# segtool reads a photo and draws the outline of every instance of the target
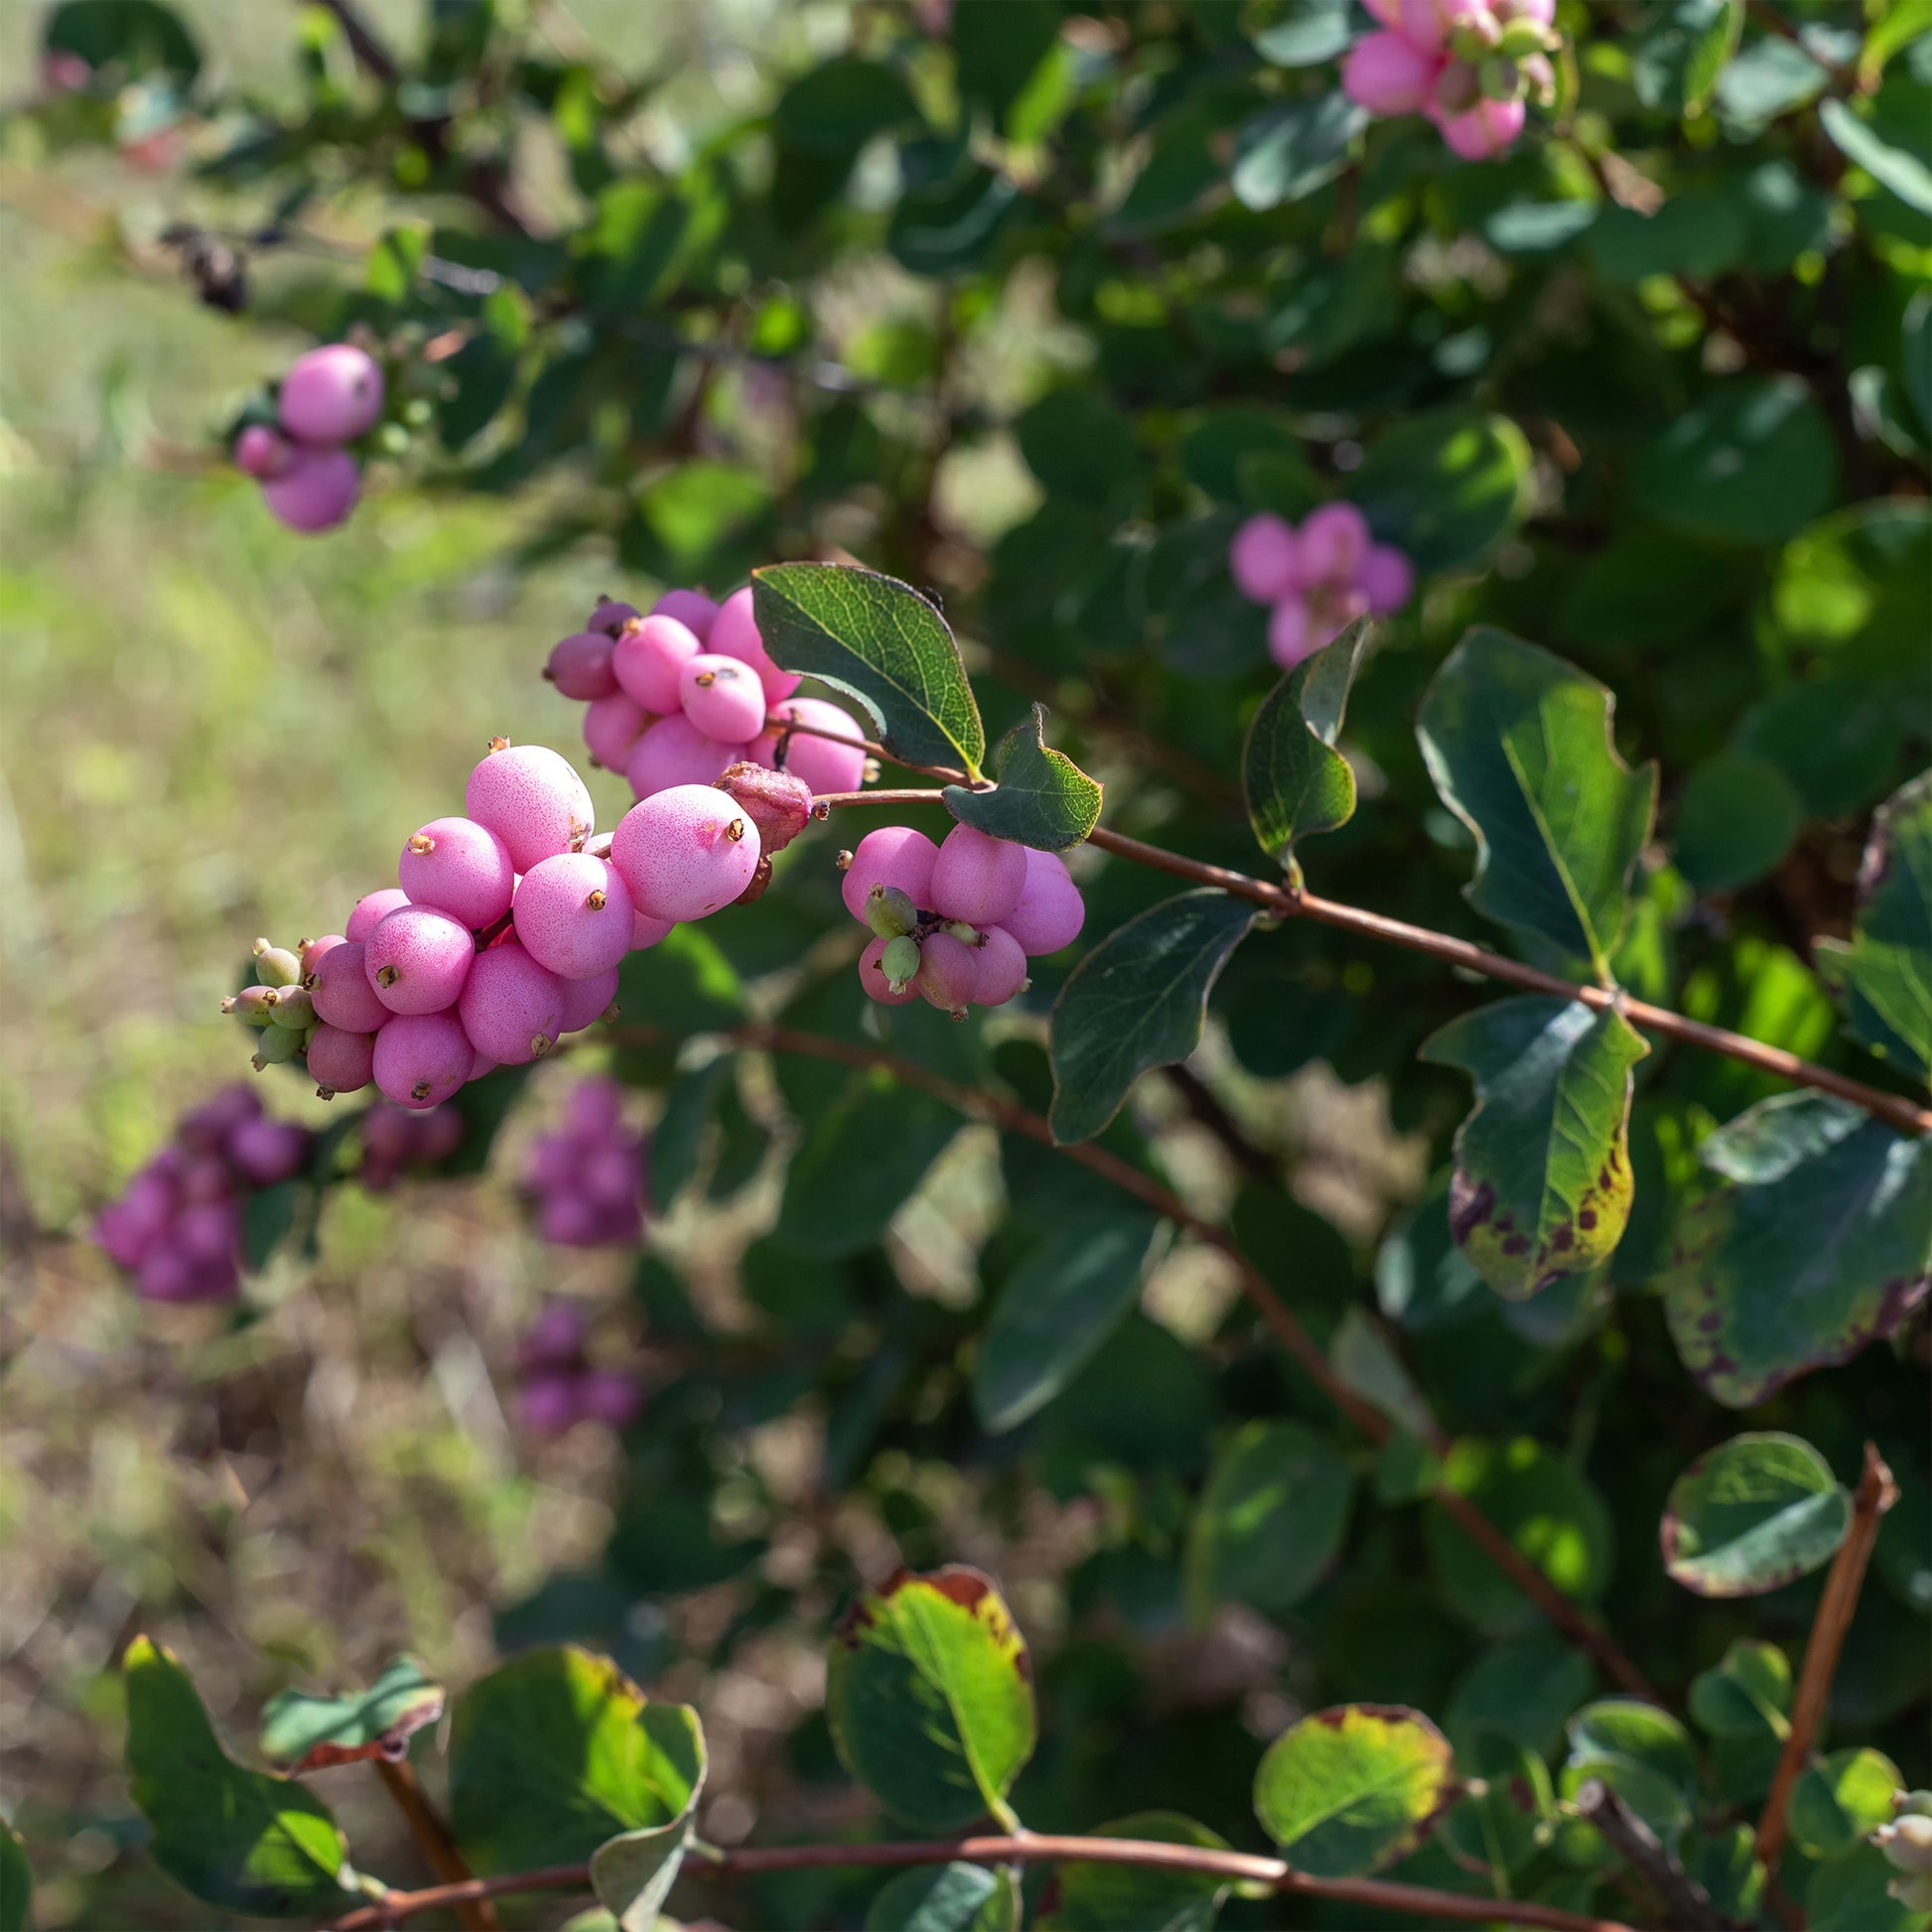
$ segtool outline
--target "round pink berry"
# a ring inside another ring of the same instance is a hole
[[[518,1393],[516,1400],[517,1417],[522,1427],[534,1434],[552,1437],[566,1433],[578,1419],[578,1378],[574,1375],[543,1375],[529,1380]]]
[[[514,874],[508,850],[494,832],[467,817],[445,817],[423,826],[406,841],[398,863],[399,884],[412,904],[440,910],[472,930],[489,925],[509,909]]]
[[[932,932],[921,943],[920,969],[914,983],[919,994],[930,1004],[960,1019],[973,999],[978,981],[978,950],[943,932]]]
[[[1379,32],[1366,35],[1349,50],[1342,67],[1342,87],[1348,97],[1374,115],[1391,117],[1420,111],[1427,102],[1443,61],[1441,52],[1420,46],[1397,32]]]
[[[566,1133],[576,1141],[600,1142],[617,1133],[621,1125],[623,1093],[619,1083],[611,1078],[595,1077],[580,1081],[568,1097],[565,1109]]]
[[[563,987],[558,977],[534,959],[522,945],[512,940],[477,956],[459,1003],[458,1013],[470,1043],[496,1064],[526,1064],[551,1051],[562,1029]]]
[[[995,925],[983,931],[984,944],[976,950],[976,970],[972,1004],[990,1007],[1003,1005],[1021,992],[1028,982],[1028,958],[1019,942],[1005,927]]]
[[[586,1336],[586,1324],[580,1311],[569,1302],[552,1301],[540,1312],[517,1349],[519,1365],[529,1370],[568,1368],[576,1364],[582,1353]]]
[[[562,980],[563,1003],[560,1033],[571,1034],[584,1030],[602,1017],[617,999],[620,972],[615,966],[602,973],[584,978]],[[632,912],[633,928],[636,915]]]
[[[375,1034],[350,1032],[323,1023],[312,1035],[305,1055],[308,1072],[316,1081],[319,1096],[326,1099],[361,1090],[372,1081]]]
[[[365,941],[349,940],[330,950],[313,968],[312,999],[317,1016],[330,1027],[351,1035],[372,1034],[382,1029],[391,1018],[391,1010],[381,1001],[367,974]]]
[[[219,1155],[234,1127],[261,1114],[260,1099],[252,1088],[237,1083],[224,1087],[184,1115],[177,1124],[176,1138],[184,1149],[203,1156]]]
[[[552,648],[544,673],[562,695],[574,700],[587,702],[605,697],[618,689],[613,663],[614,641],[609,635],[589,630],[565,637]]]
[[[930,905],[946,917],[982,927],[1003,922],[1019,903],[1027,878],[1027,848],[983,833],[965,824],[956,825],[939,847],[930,882]]]
[[[236,1254],[241,1233],[239,1209],[232,1201],[226,1202],[192,1204],[184,1208],[173,1224],[170,1237],[178,1251],[192,1264],[218,1264]]]
[[[523,875],[514,897],[513,923],[519,940],[538,963],[566,980],[586,979],[615,968],[629,949],[634,909],[624,881],[608,861],[588,854],[565,854],[546,860]]]
[[[705,736],[733,746],[747,744],[764,728],[766,704],[763,688],[753,668],[732,657],[702,651],[684,662],[679,671],[680,702],[686,719]]]
[[[473,1082],[480,1079],[496,1068],[500,1063],[483,1052],[481,1048],[476,1048],[467,1080]]]
[[[701,592],[687,589],[675,589],[663,594],[651,608],[650,616],[670,618],[684,624],[702,643],[706,642],[719,610],[717,603]]]
[[[272,481],[286,474],[294,458],[294,449],[285,437],[265,424],[251,424],[243,429],[236,438],[232,454],[236,467],[245,474],[263,482]]]
[[[380,1091],[396,1105],[414,1111],[426,1111],[451,1097],[467,1080],[474,1056],[473,1044],[456,1014],[448,1011],[397,1017],[374,1037],[373,1076]]]
[[[719,609],[705,640],[709,651],[738,659],[757,672],[768,704],[774,705],[792,695],[801,680],[798,674],[782,670],[768,654],[755,620],[753,591],[749,586],[733,594]]]
[[[859,790],[865,781],[867,757],[862,730],[847,712],[824,700],[806,697],[787,699],[772,706],[767,729],[752,746],[750,756],[759,763],[791,773],[818,794]],[[807,727],[807,731],[785,731],[787,723]]]
[[[1429,111],[1450,150],[1461,160],[1474,162],[1489,159],[1505,152],[1520,134],[1526,120],[1526,105],[1521,98],[1502,101],[1481,98],[1466,110],[1452,114],[1436,107]]]
[[[237,1124],[227,1137],[226,1152],[229,1162],[245,1179],[257,1187],[267,1187],[295,1176],[307,1163],[310,1145],[308,1132],[296,1124],[259,1115]]]
[[[602,1217],[595,1203],[578,1193],[570,1191],[553,1191],[544,1197],[538,1210],[538,1228],[545,1240],[556,1245],[576,1247],[598,1245],[602,1237]]]
[[[882,962],[885,949],[890,941],[881,935],[871,940],[860,954],[859,971],[863,990],[869,998],[883,1005],[895,1006],[908,1004],[919,997],[915,982],[907,982],[900,991],[895,992]]]
[[[1311,640],[1312,628],[1307,601],[1300,593],[1290,593],[1277,602],[1270,613],[1268,627],[1268,647],[1273,660],[1284,669],[1292,669],[1315,647]]]
[[[1292,584],[1296,567],[1295,533],[1285,520],[1272,512],[1261,512],[1247,518],[1236,531],[1229,548],[1229,568],[1238,589],[1252,602],[1269,604]]]
[[[411,902],[408,895],[399,888],[386,888],[366,895],[356,902],[344,928],[344,938],[350,943],[364,941],[377,923],[391,911]]]
[[[1343,585],[1353,583],[1372,542],[1366,520],[1353,504],[1338,501],[1322,504],[1309,514],[1299,531],[1300,581],[1304,588],[1320,583]]]
[[[319,961],[330,951],[346,942],[345,934],[331,934],[302,941],[299,950],[299,961],[303,970],[305,985],[308,976],[314,972]]]
[[[1372,615],[1387,615],[1400,610],[1410,601],[1414,588],[1414,572],[1405,554],[1392,546],[1375,545],[1369,550],[1358,577],[1358,586]]]
[[[640,615],[634,605],[601,596],[586,628],[605,635],[615,640],[627,622],[636,620]]]
[[[413,904],[397,909],[380,921],[364,945],[363,967],[381,1003],[396,1015],[425,1015],[443,1012],[456,1004],[477,954],[473,934],[463,923],[444,912]]]
[[[262,483],[262,495],[271,513],[286,527],[299,533],[317,533],[341,524],[352,510],[360,492],[360,473],[354,458],[343,449],[294,449],[285,471]]]
[[[841,897],[851,916],[866,924],[866,899],[875,883],[905,892],[919,910],[932,908],[931,883],[939,849],[925,834],[906,826],[884,826],[867,833],[854,850],[851,864],[841,879]]]
[[[680,707],[679,677],[684,664],[701,651],[700,641],[689,627],[672,617],[654,615],[627,622],[618,635],[613,656],[613,669],[620,686],[647,713],[662,715],[676,713]]]
[[[594,807],[584,783],[566,759],[553,751],[537,746],[514,746],[498,739],[473,771],[466,787],[466,813],[501,838],[516,872],[525,872],[546,857],[581,848],[595,829]]]
[[[741,756],[740,749],[705,736],[682,712],[675,711],[647,727],[637,740],[623,768],[634,793],[640,800],[677,786],[708,785]]]
[[[633,895],[633,920],[630,950],[634,952],[650,949],[659,943],[675,928],[676,920],[654,918],[634,909]]]
[[[381,370],[368,354],[351,345],[336,344],[314,349],[297,358],[281,381],[277,409],[284,429],[299,442],[315,445],[339,445],[355,439],[371,428],[381,414],[385,388]]]
[[[633,1377],[619,1371],[594,1369],[583,1378],[579,1398],[584,1415],[615,1430],[623,1430],[635,1421],[642,1408],[642,1392]]]
[[[622,690],[614,690],[608,694],[594,699],[587,705],[583,725],[584,741],[596,762],[608,769],[621,772],[625,769],[632,751],[647,723],[646,713]]]
[[[624,815],[613,837],[612,860],[629,890],[634,907],[652,917],[677,920],[700,918],[735,900],[751,882],[761,850],[757,825],[733,801],[710,785],[683,784],[645,798]]]
[[[1085,910],[1082,897],[1059,855],[1028,848],[1026,852],[1026,880],[1020,899],[1014,910],[999,922],[1029,957],[1056,952],[1073,941],[1083,927]]]

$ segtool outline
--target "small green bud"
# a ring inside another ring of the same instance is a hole
[[[256,968],[258,981],[263,985],[280,988],[297,986],[302,976],[302,966],[295,954],[285,949],[259,944],[256,950]]]
[[[903,890],[876,883],[871,887],[866,899],[866,919],[871,930],[879,936],[889,938],[909,934],[918,924],[918,910],[913,900]]]
[[[264,1031],[256,1053],[252,1056],[251,1063],[258,1072],[270,1065],[285,1063],[297,1057],[301,1043],[300,1035],[294,1031],[271,1026]]]
[[[1533,55],[1551,51],[1558,38],[1538,20],[1525,16],[1519,16],[1503,25],[1495,51],[1509,59],[1519,61]]]
[[[316,1021],[312,995],[298,984],[277,990],[271,1016],[274,1025],[298,1033],[305,1031]]]
[[[964,944],[978,948],[986,944],[985,936],[978,928],[963,920],[950,920],[944,922],[938,929]]]
[[[1489,99],[1499,101],[1514,100],[1521,91],[1522,79],[1520,70],[1513,61],[1498,57],[1483,60],[1479,67],[1478,76],[1482,94]]]
[[[275,989],[259,984],[245,988],[241,993],[221,1001],[222,1013],[239,1019],[251,1026],[262,1028],[270,1025],[279,996]]]
[[[1501,44],[1503,30],[1491,15],[1482,11],[1457,23],[1449,36],[1449,51],[1455,59],[1470,63],[1478,63]]]
[[[904,932],[890,939],[880,955],[880,966],[887,976],[892,993],[898,994],[915,978],[919,970],[921,955],[917,940]]]

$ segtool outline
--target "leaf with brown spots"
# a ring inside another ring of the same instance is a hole
[[[264,1757],[297,1773],[364,1759],[401,1760],[407,1753],[410,1736],[439,1719],[444,1708],[444,1693],[414,1657],[400,1656],[390,1663],[368,1689],[328,1698],[290,1688],[275,1696],[263,1711],[260,1744]]]

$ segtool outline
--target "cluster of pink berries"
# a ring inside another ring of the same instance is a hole
[[[372,1106],[363,1118],[361,1130],[362,1150],[359,1176],[362,1186],[370,1192],[387,1192],[404,1173],[430,1172],[454,1155],[465,1137],[465,1123],[459,1110],[446,1105],[423,1111],[406,1110],[386,1103]]]
[[[1250,600],[1270,607],[1268,639],[1271,656],[1287,670],[1333,639],[1350,622],[1363,615],[1385,615],[1401,609],[1413,594],[1414,574],[1407,557],[1395,547],[1375,544],[1361,511],[1346,502],[1329,502],[1311,512],[1299,530],[1273,512],[1259,512],[1242,523],[1230,543],[1229,567],[1237,587]]]
[[[969,1005],[1000,1006],[1028,987],[1028,958],[1057,951],[1076,938],[1084,921],[1084,900],[1061,860],[1054,854],[998,839],[961,823],[938,846],[916,829],[899,826],[877,828],[841,859],[846,909],[875,934],[860,956],[860,974],[865,993],[882,1004],[900,1005],[920,997],[960,1021]]]
[[[603,599],[584,629],[557,643],[543,673],[564,696],[587,703],[583,735],[596,763],[625,775],[639,800],[679,785],[709,784],[734,762],[748,761],[792,774],[817,793],[857,790],[869,774],[863,732],[846,712],[822,699],[794,696],[800,677],[780,669],[768,655],[754,617],[750,587],[717,604],[697,590],[672,590],[643,615],[627,604]]]
[[[1563,44],[1554,27],[1555,0],[1364,0],[1367,9],[1385,28],[1356,42],[1343,63],[1342,83],[1350,99],[1380,118],[1423,113],[1437,126],[1450,150],[1462,160],[1478,161],[1501,154],[1511,146],[1525,125],[1527,95],[1547,104],[1554,96],[1554,72],[1550,58]]]
[[[254,422],[241,430],[232,449],[235,466],[261,483],[263,498],[272,514],[290,530],[311,534],[332,528],[345,520],[360,494],[360,467],[347,445],[368,433],[382,415],[385,391],[382,370],[365,351],[349,344],[334,344],[306,352],[295,361],[280,384],[276,401],[277,426]]]
[[[244,1084],[225,1088],[178,1121],[174,1139],[133,1176],[119,1198],[99,1212],[91,1237],[117,1265],[132,1272],[142,1298],[171,1303],[226,1300],[239,1286],[244,1205],[249,1194],[295,1177],[309,1163],[312,1141],[306,1129],[264,1115],[257,1095]]]
[[[524,1179],[538,1203],[538,1225],[545,1239],[560,1246],[635,1245],[642,1236],[645,1145],[641,1136],[626,1129],[621,1116],[622,1090],[614,1080],[599,1077],[581,1082],[570,1095],[563,1130],[536,1140]]]
[[[560,1436],[581,1421],[592,1420],[619,1431],[629,1426],[642,1410],[643,1390],[635,1377],[623,1371],[593,1366],[586,1353],[587,1329],[583,1314],[570,1303],[553,1302],[544,1309],[520,1346],[517,1359],[522,1381],[517,1400],[518,1419],[531,1433]]]

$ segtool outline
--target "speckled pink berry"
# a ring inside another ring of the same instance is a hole
[[[993,926],[983,930],[984,945],[977,949],[973,1004],[986,1007],[1001,1006],[1017,996],[1028,983],[1029,975],[1027,956],[1019,943],[1005,927]]]
[[[798,674],[782,670],[767,652],[755,619],[753,590],[748,586],[725,600],[711,625],[705,641],[709,651],[738,659],[756,671],[763,688],[767,704],[775,704],[791,696],[801,680]]]
[[[466,788],[466,815],[492,830],[503,842],[516,872],[525,872],[545,858],[580,848],[595,830],[594,806],[584,783],[566,759],[553,751],[537,746],[512,746],[499,738],[472,772]]]
[[[627,622],[618,635],[613,656],[614,673],[621,687],[645,711],[663,716],[680,710],[679,677],[683,666],[703,648],[690,628],[673,618],[655,615]]]
[[[350,1032],[323,1023],[310,1038],[305,1061],[310,1075],[316,1082],[319,1097],[328,1099],[361,1090],[372,1081],[375,1034]]]
[[[916,985],[908,982],[897,993],[893,990],[892,982],[883,964],[883,954],[890,940],[884,936],[872,939],[860,954],[859,971],[863,991],[869,998],[883,1005],[896,1006],[908,1004],[920,997]]]
[[[543,674],[565,698],[587,702],[605,697],[619,689],[613,667],[614,640],[609,634],[588,630],[565,637],[552,648]]]
[[[329,934],[318,938],[302,939],[298,949],[298,959],[303,975],[301,983],[306,986],[321,959],[329,952],[346,942],[345,934]]]
[[[315,445],[336,445],[354,440],[372,427],[382,412],[385,386],[380,368],[365,351],[345,343],[312,349],[295,359],[280,384],[277,409],[283,428],[299,442]]]
[[[615,690],[587,704],[583,725],[584,741],[594,760],[605,768],[621,773],[625,770],[633,748],[648,724],[647,714],[622,690]]]
[[[965,824],[956,825],[941,844],[931,874],[929,906],[947,917],[982,927],[1003,922],[1018,904],[1027,881],[1027,847],[991,837]]]
[[[706,784],[685,784],[648,796],[624,815],[613,837],[612,860],[629,890],[634,907],[652,917],[680,920],[700,918],[734,901],[750,883],[761,851],[756,824],[725,794]]]
[[[635,744],[623,768],[634,793],[640,800],[677,786],[708,785],[741,756],[741,748],[722,743],[703,734],[679,711],[648,726]]]
[[[270,511],[284,526],[299,533],[317,533],[337,526],[348,516],[359,496],[360,473],[354,458],[342,449],[302,449],[294,450],[287,468],[278,476],[262,483],[262,495]]]
[[[395,1015],[424,1015],[442,1012],[456,1004],[477,954],[474,937],[468,927],[445,912],[413,904],[389,913],[376,927],[363,946],[365,973],[378,998]]]
[[[478,956],[463,991],[457,1012],[472,1045],[496,1064],[523,1065],[550,1052],[563,1027],[563,984],[559,978],[536,961],[522,945],[512,940]]]
[[[847,712],[824,700],[808,697],[787,699],[771,707],[766,731],[754,743],[750,755],[759,762],[796,775],[817,795],[857,790],[865,783],[867,759],[863,731]],[[809,728],[801,731],[786,731],[791,724]]]
[[[1297,560],[1294,531],[1284,519],[1269,511],[1250,516],[1236,531],[1229,548],[1229,570],[1238,589],[1250,600],[1262,604],[1270,603],[1293,583]]]
[[[272,481],[286,474],[294,458],[294,448],[280,433],[264,424],[251,424],[243,429],[236,438],[232,454],[236,467],[245,474],[263,482]]]
[[[640,615],[634,605],[601,596],[585,628],[616,639],[626,623],[637,619]]]
[[[634,907],[623,879],[608,861],[588,854],[566,854],[544,861],[523,876],[514,896],[513,922],[518,938],[534,960],[566,980],[586,979],[615,968],[629,949]]]
[[[469,818],[447,816],[424,825],[406,841],[397,866],[400,884],[412,904],[443,911],[472,931],[489,925],[509,909],[514,875],[509,853],[496,833]]]
[[[587,978],[563,980],[563,1007],[560,1031],[565,1035],[579,1032],[598,1021],[612,1007],[618,996],[619,970],[613,967],[605,972]]]
[[[1084,923],[1085,909],[1083,897],[1059,855],[1027,848],[1026,881],[1017,906],[999,923],[1029,957],[1057,952],[1077,937]]]
[[[327,1025],[350,1034],[372,1034],[382,1029],[392,1017],[390,1009],[381,1001],[367,974],[365,941],[349,940],[330,950],[314,967],[311,994],[316,1015]]]
[[[634,952],[650,949],[662,941],[675,928],[676,920],[654,918],[634,909],[634,897],[633,894],[633,920],[630,950]]]
[[[1387,615],[1399,611],[1409,602],[1414,590],[1414,572],[1405,554],[1394,547],[1378,545],[1368,550],[1356,582],[1372,614]]]
[[[1305,587],[1318,583],[1345,585],[1353,583],[1372,542],[1366,520],[1353,504],[1338,501],[1321,504],[1305,519],[1297,539],[1300,556],[1299,582]]]
[[[679,671],[679,698],[686,719],[705,736],[734,746],[749,744],[764,728],[766,704],[763,688],[752,667],[724,654],[702,652],[684,662]]]
[[[973,999],[978,981],[978,950],[943,932],[932,932],[921,943],[920,969],[914,984],[919,994],[930,1004],[960,1019]]]
[[[702,592],[688,589],[674,589],[665,593],[651,608],[650,615],[671,618],[686,625],[703,644],[719,612],[718,604]]]
[[[474,1046],[455,1012],[398,1016],[376,1035],[373,1051],[374,1083],[390,1101],[412,1111],[426,1111],[453,1096],[467,1080],[474,1057]]]
[[[377,923],[391,911],[410,902],[409,896],[398,887],[382,889],[366,895],[356,902],[344,928],[345,939],[349,942],[363,942]]]
[[[867,922],[867,897],[875,884],[904,892],[919,909],[930,909],[932,873],[940,849],[923,833],[906,826],[883,826],[868,832],[853,851],[852,863],[841,878],[841,897],[848,912],[863,924]]]

